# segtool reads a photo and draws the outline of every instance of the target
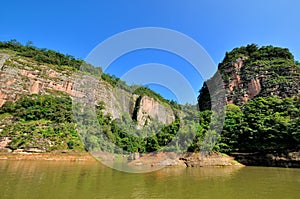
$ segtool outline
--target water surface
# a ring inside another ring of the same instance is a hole
[[[126,173],[114,170],[102,165],[97,162],[79,162],[57,161],[34,161],[0,160],[0,199],[13,198],[13,199],[24,198],[36,199],[51,198],[82,198],[86,199],[93,198],[174,198],[214,198],[231,199],[235,198],[250,199],[262,199],[269,198],[274,199],[293,198],[298,199],[300,195],[300,170],[298,169],[255,167],[235,168],[237,167],[203,168],[165,168],[151,173],[135,174]]]

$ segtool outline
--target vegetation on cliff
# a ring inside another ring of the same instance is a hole
[[[278,150],[282,151],[287,150],[296,150],[300,148],[300,131],[299,127],[300,121],[300,95],[289,98],[284,98],[282,99],[277,96],[261,97],[256,98],[248,102],[241,107],[231,104],[227,105],[226,117],[223,131],[221,135],[221,139],[220,144],[222,145],[221,149],[226,152],[231,151],[265,151]]]
[[[19,42],[15,40],[11,40],[6,42],[1,42],[0,40],[0,49],[8,49],[18,53],[18,55],[20,55],[26,57],[31,58],[39,62],[47,63],[50,64],[57,65],[58,67],[66,65],[78,70],[83,62],[83,60],[77,59],[70,55],[65,55],[55,51],[42,48],[38,48],[32,45],[32,42],[28,42],[25,46],[23,45]]]
[[[75,128],[76,126],[73,120],[72,107],[72,101],[70,97],[60,92],[60,95],[35,95],[23,96],[16,102],[6,102],[3,107],[0,108],[0,123],[5,126],[0,135],[0,137],[12,137],[12,141],[9,145],[11,149],[15,150],[15,149],[38,148],[46,151],[59,150],[67,150],[67,149],[79,151],[83,151],[84,147]]]
[[[64,70],[81,71],[94,76],[100,78],[110,84],[111,86],[120,88],[126,91],[142,96],[148,96],[158,101],[167,105],[171,104],[173,108],[179,108],[178,104],[172,100],[168,100],[164,98],[159,94],[146,87],[137,85],[130,86],[126,84],[126,82],[117,77],[113,75],[107,74],[102,71],[101,67],[95,67],[88,63],[83,60],[74,58],[72,55],[64,54],[51,50],[43,48],[39,48],[32,45],[32,42],[27,42],[25,46],[16,40],[12,40],[8,41],[0,42],[0,49],[10,50],[11,51],[22,57],[30,58],[40,63],[44,63],[54,65],[56,69],[60,70]]]
[[[295,61],[293,56],[288,49],[270,46],[259,47],[256,45],[252,44],[245,47],[235,48],[231,52],[227,52],[225,58],[219,65],[218,69],[224,81],[227,105],[226,108],[226,116],[223,130],[219,138],[218,149],[224,152],[235,151],[256,151],[279,150],[298,150],[300,147],[300,103],[299,99],[300,83],[300,63]],[[209,81],[214,81],[214,77],[205,83],[201,90],[198,99],[201,112],[209,111],[211,107],[208,86]]]
[[[146,128],[140,129],[136,129],[132,124],[129,117],[123,116],[122,118],[113,120],[110,116],[110,114],[104,114],[103,111],[106,107],[100,102],[97,106],[96,110],[97,116],[97,121],[100,125],[100,130],[96,131],[91,137],[91,134],[87,132],[87,137],[83,134],[87,148],[94,151],[101,150],[108,152],[116,153],[129,152],[138,152],[140,153],[151,152],[159,150],[170,142],[176,134],[179,129],[179,125],[180,121],[178,118],[170,124],[164,125],[156,132],[152,132]]]
[[[71,56],[62,54],[54,51],[44,49],[40,49],[29,44],[25,46],[14,40],[6,42],[0,42],[0,46],[1,52],[8,56],[4,59],[1,74],[4,78],[2,83],[5,88],[0,91],[2,102],[7,102],[0,109],[0,142],[2,137],[8,137],[13,140],[8,145],[11,150],[37,148],[45,151],[60,150],[84,150],[84,146],[80,139],[76,126],[75,120],[72,110],[72,101],[70,97],[77,94],[82,95],[74,89],[74,81],[83,74],[86,74],[107,83],[102,86],[109,91],[116,87],[133,96],[137,96],[137,99],[142,99],[144,95],[168,108],[162,110],[170,109],[170,113],[181,108],[176,102],[170,101],[146,87],[135,86],[129,86],[118,78],[102,72],[101,68],[95,68],[81,60],[75,59]],[[133,99],[128,103],[135,103],[136,114],[131,117],[130,112],[126,113],[121,112],[122,118],[113,118],[107,109],[105,102],[101,102],[96,108],[98,123],[101,127],[102,132],[88,134],[92,136],[81,136],[86,145],[85,149],[99,150],[104,149],[110,152],[118,152],[115,150],[124,150],[130,152],[142,152],[159,150],[172,140],[179,127],[179,117],[170,124],[159,126],[159,132],[153,133],[146,138],[137,135],[146,133],[139,130],[133,124],[132,120],[137,120],[137,115],[139,110],[140,102]],[[7,69],[14,71],[14,76],[7,72]],[[107,138],[107,142],[103,142],[103,136]],[[150,121],[155,124],[155,120]]]
[[[23,85],[17,97],[17,101],[5,99],[6,103],[0,108],[0,137],[9,137],[13,140],[8,144],[11,149],[39,148],[46,151],[59,150],[72,150],[81,151],[86,149],[120,153],[122,151],[142,153],[156,151],[190,151],[213,150],[225,152],[236,151],[281,150],[296,150],[300,148],[300,98],[299,94],[300,66],[298,62],[294,61],[293,55],[286,49],[269,46],[259,48],[255,45],[237,48],[225,55],[224,61],[218,65],[225,84],[227,105],[225,122],[221,135],[210,129],[210,125],[218,125],[218,118],[213,118],[217,121],[211,121],[212,112],[210,108],[210,97],[206,82],[200,92],[199,101],[200,113],[196,111],[194,105],[179,105],[175,102],[167,100],[147,87],[129,86],[118,78],[104,73],[100,68],[95,68],[81,60],[49,50],[36,48],[29,44],[24,46],[14,40],[8,42],[0,42],[0,48],[15,54],[5,62],[7,66],[16,67],[25,74],[25,68],[32,68],[33,72],[29,74],[32,79],[28,80],[29,76],[22,76],[21,81],[26,81],[38,85],[40,81],[37,71],[41,70],[38,64],[31,64],[31,60],[46,65],[43,70],[47,70],[48,65],[57,71],[68,71],[66,76],[79,71],[80,66],[82,73],[90,75],[106,82],[105,87],[113,88],[118,87],[124,91],[132,94],[134,103],[129,111],[121,114],[121,118],[113,118],[104,102],[100,101],[95,105],[96,115],[96,121],[92,120],[83,122],[96,122],[101,128],[100,132],[93,128],[83,129],[83,123],[75,122],[71,96],[73,84],[67,81],[58,90],[65,86],[70,92],[65,93],[52,90],[47,86],[47,92],[35,92],[34,88],[30,93],[38,93],[42,94],[22,94],[22,90],[28,90],[27,85]],[[140,107],[140,103],[145,95],[169,109],[175,114],[175,119],[169,124],[159,125],[155,120],[150,121],[154,129],[147,129],[147,119],[143,128],[136,128]],[[55,74],[48,80],[57,85],[56,80],[62,81]],[[77,129],[82,129],[81,134],[81,141]],[[48,74],[41,72],[44,76]],[[12,81],[8,81],[10,86]],[[82,139],[86,145],[82,144]],[[213,145],[216,141],[218,145]]]

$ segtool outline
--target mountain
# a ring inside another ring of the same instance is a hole
[[[200,91],[198,98],[199,109],[203,112],[209,112],[212,106],[208,87],[213,87],[219,74],[223,79],[226,115],[223,128],[218,145],[219,149],[224,152],[239,151],[251,152],[264,151],[298,151],[300,147],[300,66],[299,62],[295,61],[293,56],[288,49],[270,46],[259,47],[254,44],[233,49],[231,52],[227,52],[224,59],[218,66],[218,72],[210,79],[206,81]]]
[[[24,46],[14,40],[7,42],[0,42],[0,145],[0,149],[11,151],[30,151],[75,150],[94,150],[99,149],[114,152],[113,145],[117,145],[120,149],[127,150],[131,152],[142,152],[157,149],[163,141],[153,135],[154,147],[145,141],[143,137],[137,139],[132,135],[126,136],[129,130],[139,134],[142,129],[150,124],[159,128],[165,128],[176,125],[176,119],[179,105],[170,102],[148,88],[136,86],[127,86],[126,83],[115,77],[103,73],[100,68],[95,68],[82,60],[50,50],[37,48],[32,46]],[[94,132],[81,132],[80,137],[78,131],[85,117],[89,116],[91,110],[99,123],[102,131],[109,140],[100,146],[101,136]],[[82,144],[81,139],[85,141],[86,147]],[[81,114],[87,114],[87,116],[77,116]]]
[[[209,152],[214,151],[227,153],[240,152],[254,153],[260,152],[272,154],[258,158],[270,161],[267,165],[274,165],[271,161],[288,159],[277,165],[285,166],[291,163],[295,167],[299,167],[300,131],[300,66],[288,49],[270,46],[260,47],[254,44],[234,49],[226,54],[224,60],[218,65],[218,73],[204,83],[198,98],[199,112],[194,105],[180,105],[166,99],[146,87],[134,86],[129,86],[118,78],[102,72],[101,68],[96,68],[82,60],[50,50],[38,48],[30,45],[24,46],[13,40],[8,42],[0,42],[0,151],[15,152],[40,152],[69,150],[78,151],[101,151],[120,154],[135,154],[132,159],[148,152],[175,152],[180,155],[189,152]],[[202,161],[196,156],[192,156],[197,164]],[[210,99],[214,100],[213,107]],[[253,158],[247,156],[247,160]]]
[[[300,93],[300,68],[299,63],[295,62],[293,55],[287,50],[289,49],[270,46],[264,46],[260,48],[256,44],[252,44],[247,46],[233,49],[231,52],[227,52],[223,61],[218,66],[218,70],[224,82],[224,86],[226,94],[226,104],[233,104],[241,106],[246,102],[257,97],[277,96],[281,98],[290,97],[299,93]],[[198,97],[198,102],[200,110],[210,109],[209,93],[207,85],[212,84],[217,80],[213,77],[205,82]]]

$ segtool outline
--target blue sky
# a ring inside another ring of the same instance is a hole
[[[224,1],[220,0],[140,0],[111,0],[107,1],[101,0],[57,0],[47,1],[33,0],[21,1],[11,0],[1,2],[0,22],[1,26],[0,33],[0,40],[16,39],[21,42],[32,41],[35,46],[52,49],[84,59],[98,44],[115,34],[134,28],[149,27],[162,27],[178,31],[190,37],[202,45],[216,64],[223,60],[225,52],[239,46],[254,43],[261,45],[271,45],[289,48],[297,60],[300,60],[300,0],[256,0],[248,1],[228,0]],[[199,90],[202,85],[201,77],[193,77],[193,70],[189,64],[177,56],[168,53],[148,50],[144,52],[133,52],[121,57],[108,68],[107,72],[121,76],[132,67],[142,64],[153,63],[161,63],[173,67],[189,79],[195,92]],[[158,91],[167,97],[173,96],[165,90],[156,86]],[[194,99],[189,99],[188,102],[194,102]]]

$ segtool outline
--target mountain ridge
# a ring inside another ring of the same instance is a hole
[[[254,44],[240,47],[226,53],[224,60],[218,65],[218,72],[210,79],[206,81],[200,91],[198,98],[199,109],[203,112],[209,112],[212,107],[210,100],[208,85],[214,85],[217,75],[221,75],[224,83],[226,111],[225,121],[218,145],[221,150],[227,153],[236,151],[241,152],[250,152],[254,154],[259,151],[263,153],[273,151],[284,151],[283,154],[288,154],[288,151],[298,151],[300,147],[300,132],[299,128],[300,102],[300,66],[299,62],[295,61],[293,56],[288,49],[270,46],[259,47]]]
[[[1,150],[20,152],[43,152],[55,150],[98,151],[121,154],[125,153],[142,154],[155,151],[180,153],[217,151],[227,153],[236,152],[279,151],[297,151],[300,147],[300,102],[299,91],[300,65],[294,59],[292,54],[286,49],[271,46],[261,47],[252,44],[245,47],[237,48],[226,54],[224,59],[219,65],[219,71],[209,80],[204,83],[198,99],[200,112],[196,111],[192,105],[179,105],[174,102],[166,100],[158,94],[145,87],[129,86],[118,78],[103,73],[100,68],[95,68],[84,61],[49,50],[41,49],[30,46],[23,46],[15,42],[0,43],[0,81],[1,85],[0,96],[0,142]],[[209,86],[213,89],[214,98],[220,99],[214,105],[218,113],[223,113],[224,108],[226,116],[224,120],[211,110]],[[210,127],[218,126],[222,128],[220,133]],[[213,85],[224,85],[224,89],[220,90]],[[227,103],[225,107],[218,106]],[[92,128],[86,128],[90,123]]]
[[[101,69],[95,68],[81,60],[77,60],[70,56],[65,56],[50,50],[38,49],[34,47],[26,47],[14,42],[0,43],[2,48],[0,56],[1,71],[0,72],[1,79],[0,104],[2,116],[1,123],[0,132],[5,139],[6,147],[15,150],[19,149],[33,151],[33,148],[41,148],[45,151],[56,149],[73,149],[66,145],[56,148],[49,145],[56,145],[48,140],[35,139],[32,143],[29,138],[24,138],[21,132],[17,133],[17,137],[11,136],[8,131],[19,131],[12,127],[15,120],[21,129],[29,125],[33,130],[42,131],[44,127],[37,127],[39,123],[45,123],[44,126],[48,126],[45,131],[57,131],[52,126],[56,124],[72,124],[71,131],[75,130],[74,123],[71,119],[64,121],[54,122],[52,117],[46,115],[51,121],[42,122],[40,117],[32,116],[34,121],[23,114],[21,117],[15,114],[16,106],[20,107],[25,113],[30,114],[21,106],[27,106],[26,103],[31,103],[39,109],[46,111],[53,111],[55,104],[51,105],[53,110],[49,109],[45,110],[42,108],[52,101],[59,102],[61,97],[70,102],[69,96],[73,99],[73,102],[88,103],[93,106],[102,106],[99,115],[106,123],[102,125],[109,129],[112,122],[132,123],[139,128],[141,128],[152,123],[159,126],[167,126],[172,124],[175,120],[178,107],[174,102],[170,103],[159,95],[147,88],[135,86],[129,87],[122,81],[115,77],[102,73]],[[76,142],[79,147],[78,149],[82,150],[82,145],[78,144],[79,140],[76,136],[70,140],[66,140],[63,142]],[[70,105],[66,105],[68,111],[62,113],[69,114],[72,112]],[[56,59],[58,57],[66,62],[61,61],[63,64],[59,65],[60,61]],[[73,115],[76,109],[73,103]],[[46,96],[53,95],[53,99]],[[38,114],[44,114],[37,111],[33,109]],[[82,140],[91,138],[82,137]],[[26,109],[31,110],[30,105]],[[6,142],[9,137],[10,143]],[[30,132],[29,137],[34,133]],[[22,104],[18,105],[19,100]],[[63,65],[68,63],[72,65]],[[40,103],[35,102],[37,99]],[[41,132],[42,136],[46,136]]]

